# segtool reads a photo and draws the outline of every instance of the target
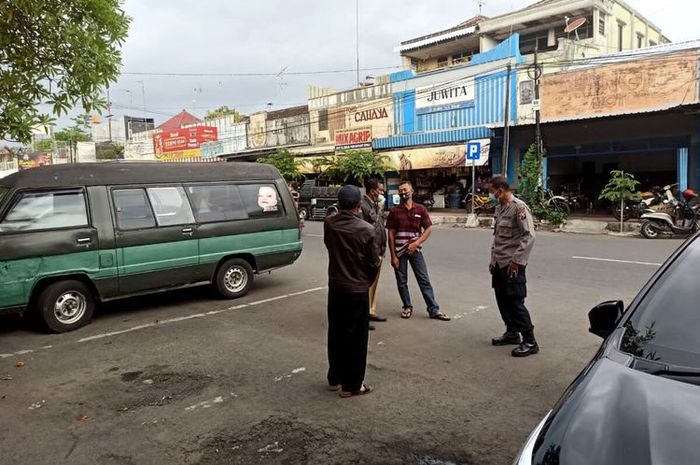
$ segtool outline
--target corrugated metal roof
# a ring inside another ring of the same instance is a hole
[[[400,45],[393,50],[396,52],[403,52],[416,49],[448,40],[473,34],[476,30],[476,26],[470,26],[468,27],[462,28],[436,35],[417,41]]]
[[[491,134],[491,130],[483,126],[480,127],[466,128],[447,131],[431,132],[424,132],[374,139],[372,144],[374,149],[385,149],[407,147],[429,145],[449,143],[462,142],[473,139],[488,138]]]
[[[677,52],[696,49],[700,49],[700,39],[675,43],[662,44],[639,49],[622,51],[590,58],[589,60],[581,60],[583,63],[579,65],[575,65],[562,72],[567,72],[576,69],[586,68],[606,64],[612,64],[639,59],[652,58],[658,56],[670,54]]]

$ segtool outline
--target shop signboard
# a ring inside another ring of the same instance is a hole
[[[475,77],[471,77],[453,82],[436,84],[430,86],[420,87],[416,88],[416,114],[421,114],[452,110],[463,108],[472,108],[475,104]]]
[[[18,163],[18,169],[23,170],[45,166],[52,165],[52,154],[50,153],[36,152],[31,154],[26,154],[19,158]]]
[[[156,157],[161,161],[170,161],[188,159],[197,158],[201,158],[201,151],[200,147],[195,149],[192,149],[173,152],[164,153]]]
[[[696,51],[690,51],[664,56],[565,72],[543,76],[541,83],[541,114],[543,121],[553,121],[639,112],[661,110],[696,101],[697,97],[696,85],[698,77]]]
[[[200,148],[202,158],[213,158],[220,155],[224,154],[224,143],[221,141],[215,141],[211,142],[207,142],[202,144]]]
[[[367,128],[353,129],[339,130],[335,132],[335,145],[336,151],[352,150],[366,148],[371,148],[372,144],[372,127],[365,127]]]
[[[474,160],[467,159],[467,148],[468,144],[459,144],[437,147],[416,148],[412,149],[398,150],[387,152],[380,152],[389,157],[389,169],[397,171],[443,168],[453,168],[467,166],[483,166],[487,164],[489,159],[490,143],[490,139],[477,139],[479,140],[469,141],[472,147],[477,147],[479,158]]]
[[[198,149],[202,143],[218,140],[217,128],[206,126],[194,126],[196,127],[183,128],[175,130],[162,132],[153,136],[155,154],[157,158],[161,158],[161,155],[186,150]]]

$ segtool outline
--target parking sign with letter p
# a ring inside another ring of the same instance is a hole
[[[475,161],[480,159],[481,149],[481,142],[468,142],[467,145],[467,151],[466,149],[467,154],[466,159]]]

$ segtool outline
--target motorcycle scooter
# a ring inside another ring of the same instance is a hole
[[[655,239],[662,236],[685,235],[689,235],[697,231],[700,227],[698,216],[698,210],[700,210],[700,198],[697,193],[690,188],[683,192],[684,201],[680,201],[673,197],[668,200],[673,207],[672,213],[656,211],[649,208],[641,217],[642,221],[641,228],[641,232],[642,236],[648,239]]]

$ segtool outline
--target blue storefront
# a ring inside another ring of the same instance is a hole
[[[488,161],[476,171],[485,177],[494,172],[501,172],[502,148],[498,139],[492,139],[494,127],[502,126],[507,112],[512,123],[517,118],[517,90],[516,68],[523,60],[519,51],[519,35],[515,34],[491,50],[474,56],[468,65],[415,75],[410,70],[391,75],[394,122],[393,134],[387,137],[373,139],[372,147],[376,152],[407,151],[419,148],[424,158],[427,148],[435,148],[436,160],[446,148],[454,150],[456,146],[465,147],[469,141],[490,141]],[[459,164],[446,169],[437,160],[434,168],[423,164],[421,169],[403,171],[393,176],[414,180],[418,178],[429,178],[441,180],[429,186],[434,190],[447,187],[439,183],[460,181],[463,187],[470,182],[470,168],[459,158]]]

